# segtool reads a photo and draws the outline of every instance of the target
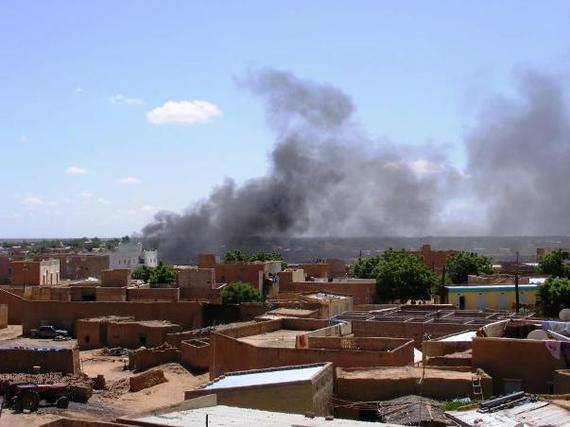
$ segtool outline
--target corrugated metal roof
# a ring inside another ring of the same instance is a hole
[[[482,413],[477,410],[459,411],[447,411],[446,415],[466,426],[487,427],[517,426],[523,424],[527,426],[562,426],[566,427],[570,426],[570,411],[548,402],[540,401],[522,404],[512,408],[501,410],[491,413]]]

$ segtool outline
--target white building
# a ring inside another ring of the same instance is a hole
[[[120,243],[118,247],[110,255],[110,269],[121,269],[128,268],[132,270],[140,266],[155,267],[158,265],[158,254],[157,250],[143,250],[142,243]]]

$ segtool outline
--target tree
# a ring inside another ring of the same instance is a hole
[[[148,282],[153,269],[144,265],[139,267],[138,267],[134,270],[132,274],[132,278],[136,280],[141,280],[146,283],[147,282]]]
[[[379,256],[377,264],[374,268],[372,273],[377,282],[377,293],[381,300],[390,301],[399,300],[404,303],[410,299],[429,299],[433,290],[437,285],[436,279],[432,272],[425,266],[421,259],[414,255],[408,254],[404,251],[396,251],[389,249]]]
[[[446,271],[453,283],[466,283],[468,279],[468,275],[488,274],[492,273],[492,268],[490,260],[488,257],[478,255],[478,254],[471,252],[460,251],[448,258],[445,265]]]
[[[361,278],[375,278],[373,271],[380,261],[380,256],[373,256],[369,257],[360,258],[351,266],[351,272],[354,277]]]
[[[227,251],[224,256],[224,261],[227,262],[242,262],[249,261],[249,259],[248,255],[239,249],[232,249],[234,250]]]
[[[261,298],[258,290],[253,287],[250,283],[237,281],[229,284],[223,288],[221,292],[222,300],[224,304],[238,304],[242,302],[259,301]]]
[[[547,275],[555,277],[567,277],[569,272],[567,266],[564,264],[565,254],[561,249],[557,249],[547,253],[540,258],[538,267],[540,272]]]
[[[538,293],[539,299],[538,304],[543,314],[547,316],[557,317],[561,309],[570,307],[570,281],[568,278],[554,277],[550,276],[543,284],[539,286]]]
[[[156,268],[152,269],[150,273],[148,281],[151,286],[153,285],[165,283],[173,283],[176,279],[176,273],[174,269],[170,266],[165,264],[161,261]]]

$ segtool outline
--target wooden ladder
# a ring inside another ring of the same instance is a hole
[[[474,375],[472,378],[472,382],[473,392],[474,398],[481,401],[484,400],[481,382],[481,379],[479,375]]]

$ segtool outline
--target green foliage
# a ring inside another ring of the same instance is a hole
[[[372,275],[376,278],[377,284],[377,292],[380,299],[386,301],[400,300],[401,302],[405,302],[410,299],[430,299],[432,290],[438,285],[436,279],[433,274],[418,257],[401,251],[395,251],[390,249],[379,256],[376,266],[373,268]]]
[[[138,267],[134,270],[132,274],[132,278],[136,280],[141,280],[145,282],[145,283],[148,282],[153,269],[143,265],[143,266]]]
[[[234,249],[225,253],[224,258],[224,262],[250,262],[259,261],[263,262],[268,261],[282,261],[283,258],[280,252],[276,250],[269,252],[259,251],[252,255],[251,256],[247,254],[239,249]]]
[[[444,402],[442,406],[443,410],[446,411],[453,411],[458,409],[464,406],[472,404],[470,398],[469,401],[457,400],[449,400]]]
[[[567,277],[569,274],[568,268],[564,263],[565,253],[561,249],[557,249],[547,253],[540,258],[538,268],[541,273],[556,277]]]
[[[375,278],[374,270],[380,261],[380,256],[374,256],[370,257],[360,258],[351,266],[351,272],[354,277],[361,278]]]
[[[242,302],[259,301],[260,297],[259,291],[253,287],[250,283],[237,281],[238,282],[233,282],[224,287],[221,292],[222,300],[224,304],[238,304]]]
[[[570,308],[570,280],[567,278],[553,277],[549,277],[544,284],[540,285],[538,294],[539,298],[538,304],[542,312],[545,316],[556,317],[563,308]]]
[[[249,258],[247,254],[238,249],[234,249],[225,253],[224,257],[224,261],[227,262],[244,262],[249,260]]]
[[[492,266],[489,258],[470,252],[461,251],[456,253],[447,259],[445,267],[447,274],[453,283],[457,284],[462,283],[466,283],[469,275],[489,274],[492,273]]]
[[[152,269],[150,273],[148,281],[151,286],[153,285],[165,283],[173,283],[176,279],[176,273],[174,269],[170,266],[165,264],[161,261],[156,268]]]

